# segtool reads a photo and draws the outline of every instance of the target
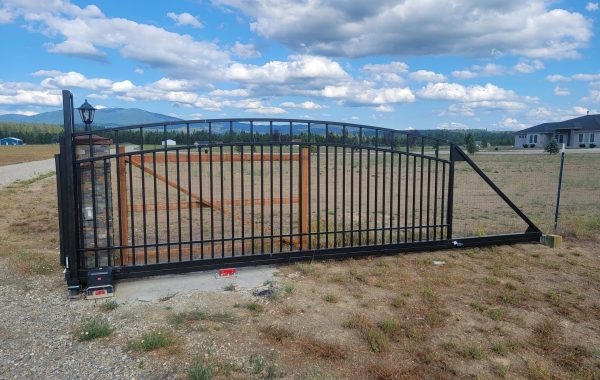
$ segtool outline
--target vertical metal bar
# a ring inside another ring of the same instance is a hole
[[[329,127],[327,123],[325,126],[326,127],[325,154],[326,158],[325,165],[325,223],[326,227],[325,238],[325,246],[329,248],[329,235],[330,231],[329,226]]]
[[[117,148],[118,158],[117,183],[118,181],[119,214],[120,236],[120,243],[121,247],[127,246],[129,241],[128,224],[128,216],[127,193],[127,172],[125,152],[125,147],[121,146]],[[121,264],[127,267],[130,263],[129,249],[125,248],[126,249],[121,248]]]
[[[454,176],[455,164],[452,160],[449,165],[448,184],[448,192],[447,215],[447,221],[448,227],[447,238],[452,240],[453,236],[452,234],[453,226],[453,204],[454,182]]]
[[[292,245],[293,237],[293,202],[291,202],[293,195],[293,162],[292,158],[293,146],[292,144],[293,140],[293,128],[291,120],[289,123],[289,134],[290,138],[289,155],[289,196],[290,202],[289,227],[289,231],[290,251],[293,250],[293,243]]]
[[[119,264],[124,265],[123,249],[124,241],[122,233],[122,208],[121,201],[122,203],[121,186],[121,159],[122,147],[120,146],[118,130],[115,133],[115,151],[117,155],[116,160],[117,165],[117,169],[115,170],[117,182],[117,202],[119,225],[119,246],[121,247],[119,250]],[[125,213],[127,212],[127,208],[125,206]]]
[[[232,204],[231,207],[231,255],[232,257],[236,256],[235,251],[235,236],[236,238],[235,229],[235,201],[234,172],[234,151],[233,138],[234,140],[233,131],[233,123],[234,122],[230,121],[230,137],[231,135],[230,148],[230,184],[231,187],[230,192],[231,192],[230,196]]]
[[[189,261],[193,260],[193,225],[192,218],[193,220],[192,207],[192,196],[191,198],[192,190],[191,162],[190,126],[188,122],[186,125],[187,136],[188,140],[187,145],[187,159],[188,191],[188,226],[189,232]]]
[[[426,230],[426,240],[430,241],[430,204],[431,182],[431,158],[426,161],[428,162],[427,179],[427,199],[426,206],[427,210],[426,225],[427,225]]]
[[[390,154],[390,180],[389,203],[389,239],[388,241],[391,245],[393,238],[393,202],[394,196],[393,198],[394,188],[394,153],[391,147]],[[393,135],[392,138],[393,140]]]
[[[143,230],[144,252],[144,264],[148,264],[147,238],[147,232],[146,207],[145,184],[145,157],[143,152],[144,150],[144,142],[143,129],[141,128],[139,129],[140,135],[140,150],[142,151],[141,156],[141,184],[142,206],[142,216]]]
[[[333,211],[334,215],[333,214],[334,230],[334,247],[338,246],[337,242],[338,234],[338,218],[337,214],[338,204],[338,190],[337,192],[338,186],[338,150],[337,143],[335,143],[334,150],[334,207]]]
[[[401,207],[402,191],[401,193],[402,188],[401,184],[402,174],[402,153],[398,151],[398,165],[397,186],[398,190],[397,191],[397,230],[396,243],[401,243]]]
[[[419,205],[419,241],[422,241],[423,221],[423,191],[424,169],[424,139],[425,138],[421,137],[421,146],[420,169],[420,181],[419,186],[420,184]]]
[[[109,206],[112,210],[112,198],[109,197],[108,184],[108,179],[109,175],[107,170],[109,165],[106,159],[103,160],[104,178],[104,189],[105,211],[105,235],[106,233],[105,242],[106,252],[107,256],[108,266],[113,266],[112,259],[112,243],[113,242],[109,241],[110,235],[110,225],[111,221],[109,213]]]
[[[358,201],[359,229],[358,237],[359,245],[360,247],[362,244],[362,186],[363,188],[362,163],[363,150],[362,145],[362,126],[359,130],[359,174],[359,191],[358,195],[359,201]]]
[[[343,147],[342,172],[342,226],[343,224],[342,233],[342,245],[346,247],[346,233],[347,229],[346,222],[346,138],[347,132],[345,124],[342,131]]]
[[[351,144],[350,149],[350,162],[351,160],[350,169],[351,169],[350,176],[350,234],[350,245],[354,247],[354,151],[355,149],[354,144]]]
[[[382,205],[381,209],[382,213],[381,226],[382,229],[381,242],[383,245],[385,242],[385,235],[386,231],[385,224],[386,192],[386,152],[382,151],[383,158],[382,177],[382,195],[381,199]]]
[[[378,204],[378,198],[379,166],[379,148],[378,150],[379,142],[379,135],[378,137],[379,130],[376,130],[375,133],[375,173],[374,196],[374,206],[373,204],[374,212],[374,220],[373,243],[377,245],[378,237],[378,230],[377,232],[378,226],[378,209],[379,211]]]
[[[440,239],[444,239],[444,230],[445,226],[444,225],[445,221],[444,217],[445,205],[445,189],[446,183],[445,185],[446,171],[446,163],[442,161],[442,180],[441,187],[442,191],[441,196],[441,204],[440,215],[441,221]],[[446,239],[448,238],[447,231],[446,229]]]
[[[554,218],[554,222],[553,231],[556,235],[558,222],[561,191],[563,175],[563,171],[565,154],[565,145],[563,144],[562,143],[561,156],[559,174],[558,186],[557,193],[557,197]]]
[[[274,251],[274,236],[275,232],[274,215],[274,190],[273,167],[273,151],[274,147],[273,142],[273,122],[271,121],[269,122],[270,142],[270,197],[271,201],[270,206],[270,219],[271,229],[270,248],[270,252],[273,253]]]
[[[316,209],[317,215],[317,227],[316,225],[317,233],[317,247],[321,249],[321,205],[320,172],[321,168],[320,163],[320,151],[321,145],[316,145],[317,150],[316,163],[316,172],[317,170],[316,177],[316,189],[317,205]]]
[[[200,239],[201,243],[200,248],[201,255],[200,258],[204,260],[204,226],[205,228],[203,212],[204,208],[204,204],[202,203],[203,197],[203,186],[202,161],[203,163],[202,154],[202,148],[198,145],[199,169],[198,167],[199,177],[199,195],[201,202],[199,209],[200,231]]]
[[[437,217],[438,195],[438,186],[439,164],[438,156],[439,148],[439,143],[437,143],[436,150],[435,170],[434,185],[434,204],[433,219],[434,223],[433,228],[434,226],[433,233],[433,240],[437,239]]]
[[[221,225],[221,257],[225,257],[225,245],[224,216],[224,211],[225,207],[224,200],[224,183],[223,150],[223,145],[222,142],[219,146],[220,160],[220,177],[221,209],[220,213]],[[233,208],[233,201],[232,206]]]
[[[181,211],[181,191],[180,168],[180,151],[178,147],[175,151],[176,157],[176,166],[177,188],[177,208],[178,230],[178,259],[180,263],[182,260],[182,234]]]
[[[411,235],[411,241],[413,242],[415,241],[415,237],[416,209],[416,193],[417,171],[417,157],[413,155],[413,176],[412,201],[412,212]]]
[[[167,236],[167,262],[171,262],[171,246],[170,221],[170,215],[169,192],[169,179],[168,154],[166,140],[167,142],[167,127],[168,126],[164,125],[163,133],[164,149],[164,159],[165,177],[165,181],[166,213],[166,218],[167,230],[166,228]]]
[[[154,204],[154,211],[155,245],[155,263],[159,263],[159,233],[158,212],[157,189],[157,179],[155,174],[153,176]],[[152,152],[153,168],[153,172],[157,174],[156,161],[156,152]]]
[[[280,198],[279,207],[279,252],[283,252],[283,201],[282,203],[283,195],[283,145],[282,141],[279,141],[279,200]]]
[[[408,202],[409,198],[409,186],[410,164],[409,166],[410,159],[410,155],[407,153],[406,155],[405,172],[406,179],[405,182],[405,188],[404,211],[404,241],[407,242],[408,240],[408,212],[409,206]],[[407,152],[408,152],[408,142],[407,143]],[[406,140],[408,141],[408,135]],[[414,177],[414,172],[413,175]]]
[[[240,153],[241,157],[240,162],[240,173],[241,195],[241,217],[242,223],[240,224],[241,228],[241,232],[242,238],[241,237],[242,245],[242,256],[246,255],[245,254],[245,247],[246,243],[245,236],[245,223],[242,221],[246,220],[245,218],[245,197],[244,192],[245,194],[244,179],[244,169],[243,165],[245,160],[244,157],[244,142],[240,146]]]
[[[133,187],[132,167],[133,169],[132,162],[132,156],[129,156],[128,164],[129,168],[128,172],[129,176],[129,186],[130,204],[131,228],[130,226],[131,233],[132,257],[132,265],[136,265],[135,229],[135,219],[133,207],[134,202],[133,191]]]
[[[368,245],[370,242],[370,187],[370,183],[371,177],[370,173],[371,159],[371,149],[367,147],[367,171],[366,175],[367,179],[366,198],[366,231],[367,229],[366,236],[366,244]]]
[[[261,253],[265,253],[265,244],[264,246],[265,238],[264,240],[265,232],[264,209],[264,194],[265,196],[264,189],[264,146],[261,142],[260,149],[261,156],[260,161],[261,165],[260,166],[260,181],[261,213]],[[271,203],[273,201],[271,198]]]
[[[250,174],[250,184],[251,196],[250,200],[251,210],[251,239],[252,255],[256,254],[255,253],[255,219],[254,196],[254,153],[255,149],[254,140],[251,143],[251,153],[250,151],[251,156],[250,163],[251,167]],[[251,138],[253,139],[253,135],[251,132]],[[252,123],[251,121],[251,130],[252,132]]]
[[[309,216],[308,212],[309,198],[309,147],[301,147],[300,158],[300,174],[299,178],[300,192],[300,200],[299,204],[300,212],[299,211],[300,219],[300,230],[301,234],[300,245],[301,250],[306,250],[308,246],[309,232]]]
[[[214,224],[214,183],[213,160],[213,146],[211,140],[209,148],[209,171],[210,201],[211,205],[210,209],[211,239],[211,258],[214,259],[215,253],[215,247]],[[209,122],[209,130],[211,130],[210,126],[211,124]],[[212,134],[209,135],[212,136]]]

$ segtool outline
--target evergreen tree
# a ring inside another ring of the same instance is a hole
[[[558,154],[560,150],[560,149],[556,140],[554,139],[552,139],[545,145],[544,150],[550,154]]]
[[[468,133],[465,137],[464,142],[467,150],[469,154],[474,154],[478,150],[473,136],[471,133]]]

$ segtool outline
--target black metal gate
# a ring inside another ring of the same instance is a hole
[[[458,146],[411,132],[338,122],[280,119],[226,119],[183,121],[98,129],[91,131],[75,131],[72,93],[63,90],[64,123],[65,133],[56,159],[60,224],[61,258],[69,288],[78,289],[85,284],[88,269],[113,266],[116,279],[232,266],[253,265],[322,258],[332,258],[540,240],[541,232]],[[456,224],[453,211],[456,201],[455,165],[460,162],[467,165],[525,226],[520,231],[459,238],[453,231]]]

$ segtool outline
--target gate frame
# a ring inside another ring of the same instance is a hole
[[[421,138],[421,158],[439,159],[439,143],[450,144],[450,157],[448,161],[448,187],[446,217],[447,232],[446,239],[374,245],[356,245],[343,247],[308,249],[307,237],[302,231],[299,239],[301,248],[297,251],[243,256],[237,256],[132,266],[122,266],[113,267],[114,278],[118,279],[214,269],[226,266],[247,266],[263,264],[288,263],[318,259],[339,259],[372,255],[388,255],[410,252],[528,242],[538,242],[542,234],[541,230],[514,204],[458,145],[442,140],[427,137],[427,139],[436,141],[435,156],[424,156],[424,136],[419,136],[409,132],[349,123],[339,123],[313,120],[249,118],[245,119],[219,119],[182,121],[109,128],[105,131],[116,131],[158,126],[181,124],[188,124],[188,141],[189,139],[189,123],[233,122],[237,121],[252,122],[275,122],[338,125],[355,128],[366,128],[377,132],[405,134],[407,143],[406,154],[414,154],[409,152],[409,140]],[[86,283],[89,269],[79,267],[80,233],[78,223],[81,213],[78,206],[79,193],[75,181],[74,141],[76,137],[82,135],[91,136],[92,131],[76,132],[74,119],[73,94],[67,90],[63,90],[64,135],[60,138],[60,152],[55,158],[57,177],[57,193],[59,213],[60,262],[64,269],[65,279],[70,293],[75,296]],[[453,219],[455,162],[465,161],[527,225],[527,230],[522,233],[492,235],[480,237],[452,238]],[[300,183],[302,193],[309,186],[308,149],[298,149],[299,162]],[[310,235],[307,211],[309,198],[300,196],[299,203],[300,219],[299,228]],[[116,143],[117,171],[123,170],[125,157],[119,156],[123,149]],[[119,221],[120,232],[128,227]],[[290,141],[290,145],[298,145],[306,147],[306,143],[295,144]],[[130,250],[129,246],[116,249]],[[376,137],[376,148],[380,137]],[[217,145],[211,141],[210,146]],[[404,153],[400,150],[393,153]],[[118,186],[124,185],[121,180]]]

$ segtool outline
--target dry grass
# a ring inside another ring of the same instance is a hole
[[[600,377],[600,301],[600,265],[597,257],[600,247],[598,241],[567,238],[565,248],[555,250],[533,244],[462,250],[280,266],[277,281],[283,290],[279,300],[252,301],[245,292],[198,293],[185,297],[178,296],[152,304],[122,304],[105,316],[116,326],[133,325],[135,333],[124,336],[121,327],[107,339],[100,339],[90,344],[111,345],[117,354],[128,349],[127,341],[141,342],[142,332],[165,326],[171,328],[172,345],[152,352],[142,348],[134,353],[157,378],[183,378],[198,354],[211,369],[214,378],[266,378],[274,374],[281,378],[359,378],[363,379],[464,378],[575,378],[592,379]],[[57,267],[58,247],[54,181],[49,178],[0,191],[0,206],[4,211],[0,224],[0,283],[12,292],[31,292],[41,299],[65,287]],[[263,357],[259,375],[249,363],[251,358]],[[78,320],[74,310],[65,309],[69,319]],[[324,302],[324,295],[332,295],[338,302]],[[435,266],[432,260],[445,260],[444,266]],[[101,311],[89,303],[90,314]]]
[[[54,155],[58,153],[59,149],[58,144],[49,144],[45,145],[34,145],[12,146],[0,146],[0,166],[8,165],[39,160],[42,160],[54,157]]]

